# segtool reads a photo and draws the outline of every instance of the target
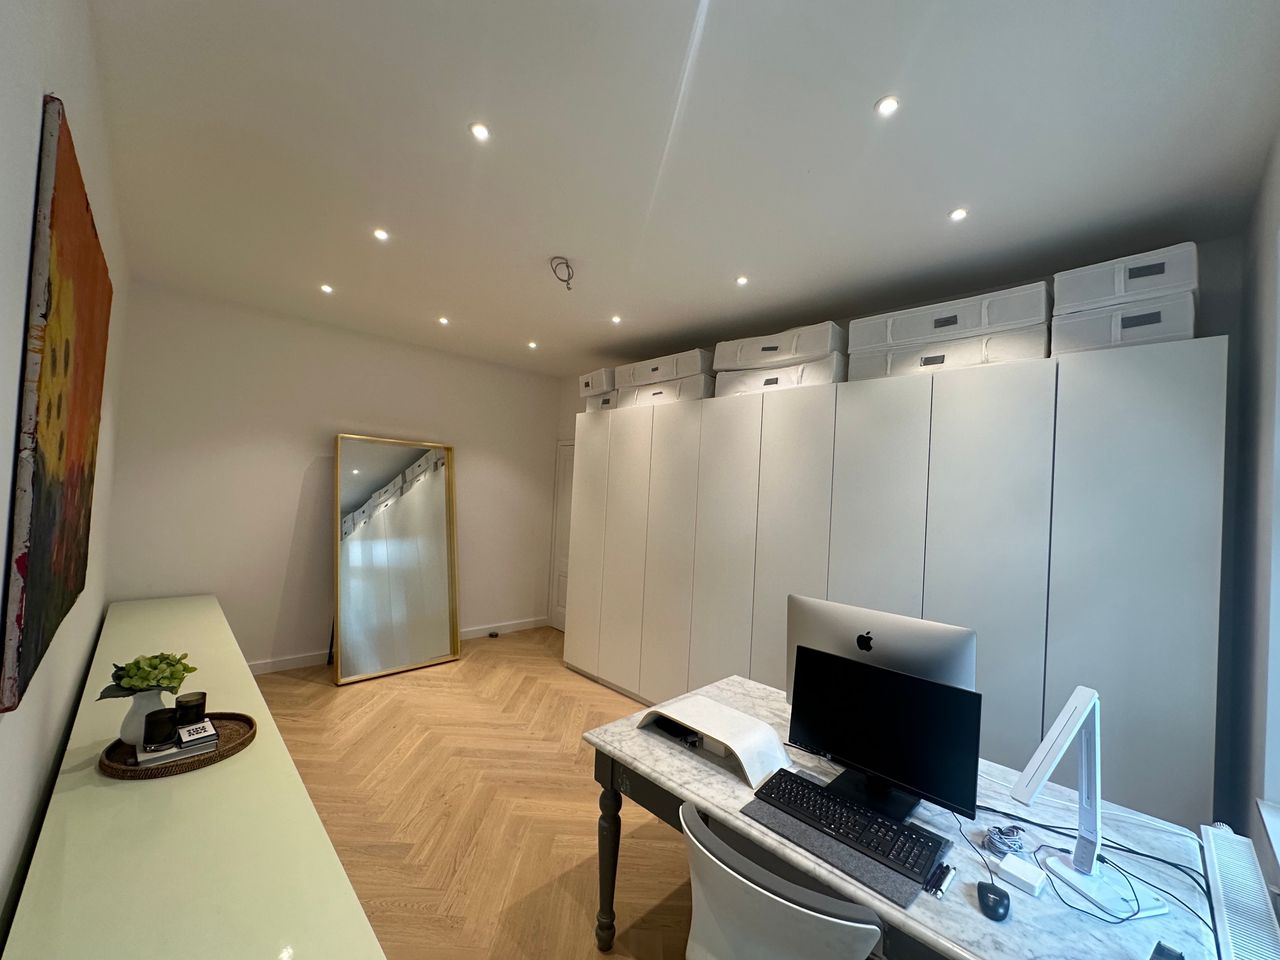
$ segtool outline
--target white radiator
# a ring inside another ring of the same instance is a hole
[[[1201,826],[1205,863],[1221,960],[1274,960],[1280,956],[1280,928],[1270,902],[1267,887],[1252,841],[1220,827]]]

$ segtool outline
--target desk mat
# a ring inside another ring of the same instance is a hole
[[[921,884],[895,871],[761,800],[754,799],[740,809],[742,813],[821,859],[860,883],[872,889],[900,907],[909,907],[921,890]],[[940,861],[950,849],[949,841],[939,854]]]

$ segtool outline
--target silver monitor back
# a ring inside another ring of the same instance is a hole
[[[786,696],[791,702],[796,646],[805,646],[949,685],[974,690],[976,683],[976,635],[973,630],[819,599],[788,595]]]

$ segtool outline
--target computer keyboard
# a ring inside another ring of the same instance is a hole
[[[756,797],[906,876],[921,883],[927,878],[945,841],[940,837],[918,826],[894,821],[839,796],[825,787],[787,770],[779,770],[755,792]]]

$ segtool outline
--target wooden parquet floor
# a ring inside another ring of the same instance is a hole
[[[596,830],[599,789],[593,780],[592,751],[581,739],[581,732],[639,709],[640,704],[569,671],[561,662],[562,634],[547,627],[463,643],[460,661],[335,688],[325,666],[261,675],[259,685],[388,959],[477,960],[481,958],[593,958],[597,892]],[[616,958],[683,958],[690,914],[690,886],[682,835],[625,799],[618,881]]]

